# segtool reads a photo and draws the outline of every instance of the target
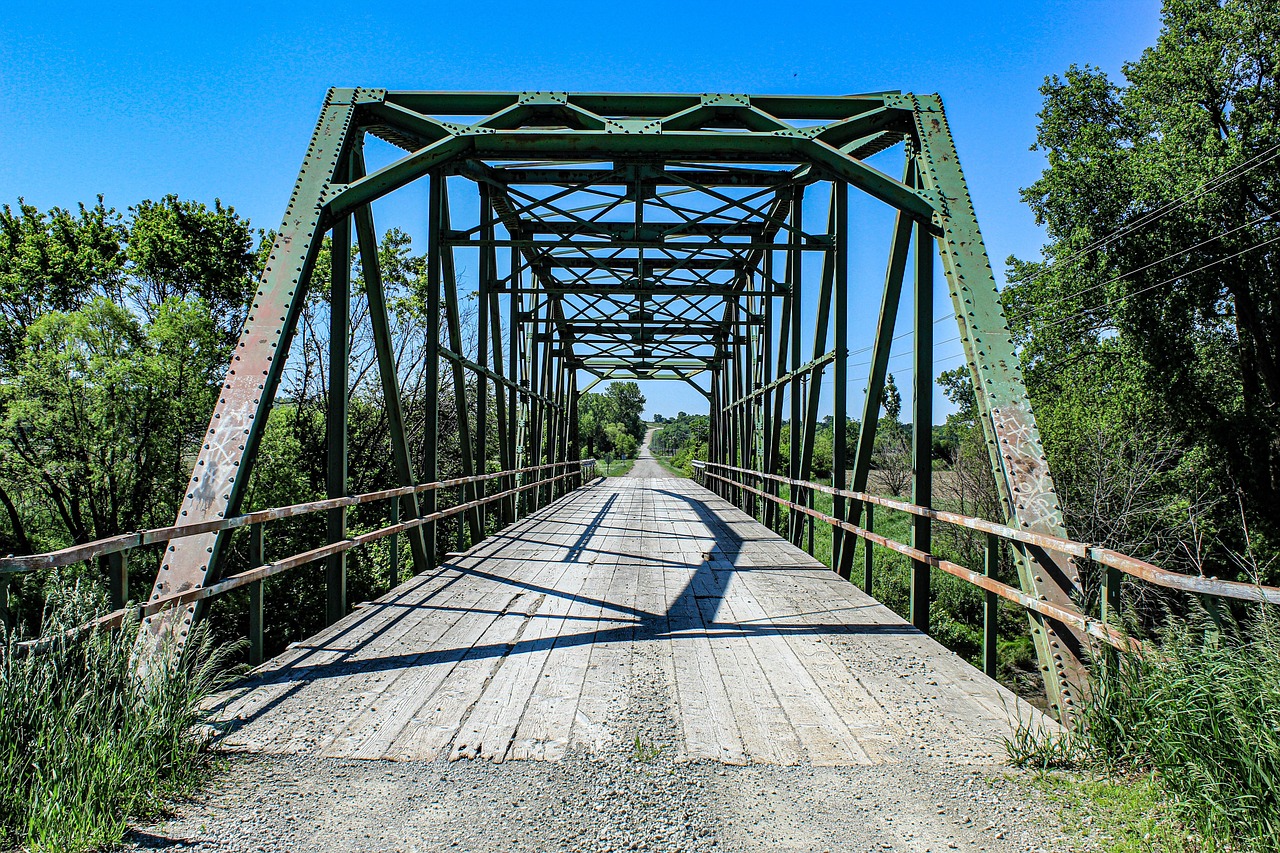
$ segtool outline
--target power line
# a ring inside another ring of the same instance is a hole
[[[1089,308],[1047,324],[1040,328],[1047,328],[1062,324],[1084,316],[1094,311],[1114,305],[1130,297],[1140,295],[1188,276],[1202,271],[1273,243],[1280,241],[1280,234],[1227,256],[1213,260],[1194,269],[1183,271],[1174,276],[1121,296],[1100,305]]]
[[[1010,318],[1012,320],[1019,320],[1039,313],[1052,307],[1098,289],[1117,282],[1169,260],[1221,239],[1243,229],[1275,216],[1275,212],[1268,212],[1248,222],[1206,239],[1192,246],[1169,254],[1164,257],[1123,273],[1108,280],[1069,294],[1044,305],[1037,305]]]
[[[1097,250],[1166,216],[1221,184],[1235,180],[1280,156],[1280,143],[1244,162],[1207,181],[1196,188],[1142,216],[1137,220],[1092,242],[1059,260],[1051,262],[1048,267],[1023,278],[1009,278],[1008,283],[1023,283],[1047,274],[1052,269],[1071,262],[1090,252]]]

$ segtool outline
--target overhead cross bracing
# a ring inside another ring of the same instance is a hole
[[[377,256],[372,202],[421,179],[428,183],[426,384],[452,388],[464,475],[577,460],[577,400],[596,383],[619,378],[668,379],[691,384],[707,397],[713,418],[708,461],[808,481],[813,473],[816,422],[829,404],[835,420],[830,465],[835,482],[864,491],[899,306],[906,290],[914,311],[913,503],[930,506],[934,258],[938,257],[962,341],[1006,523],[1031,533],[1063,535],[1060,509],[941,100],[936,95],[762,96],[731,94],[453,93],[334,88],[329,92],[206,435],[178,521],[205,523],[237,514],[308,287],[327,287],[331,310],[327,474],[330,497],[348,495],[345,461],[352,256],[359,253],[392,437],[391,462],[403,486],[441,479],[437,431],[429,427],[423,448],[408,448],[401,425],[399,392]],[[851,193],[882,202],[895,217],[865,397],[858,412],[848,400]],[[1036,611],[1029,617],[1052,709],[1068,716],[1084,682],[1084,636],[1068,625]],[[215,581],[228,533],[221,530],[173,542],[158,574],[153,601]],[[1079,570],[1070,558],[1027,546],[1015,555],[1023,591],[1050,606],[1069,607],[1080,595]],[[478,341],[470,347],[460,331],[459,257],[474,258]],[[144,639],[182,641],[198,613],[194,603],[148,616]],[[417,571],[430,569],[442,547],[435,520],[409,532]],[[918,560],[912,572],[912,623],[929,622],[929,565]],[[328,559],[329,618],[346,613],[343,556]],[[492,520],[469,485],[464,536],[479,542]],[[805,535],[801,517],[766,504],[763,521],[797,542]],[[390,162],[369,169],[365,142],[372,135],[402,149]],[[311,274],[326,233],[334,250],[330,281],[313,282]],[[437,492],[424,491],[399,512],[435,519]],[[863,502],[836,496],[835,515],[856,524]],[[329,542],[347,539],[345,508],[329,513]],[[837,528],[835,567],[847,577],[853,555]],[[738,486],[715,486],[752,512],[758,499]],[[889,176],[866,159],[901,154],[901,170]],[[804,216],[809,195],[830,199],[826,216]],[[520,497],[540,506],[563,486],[556,483]],[[915,522],[911,544],[929,551],[929,524]],[[506,525],[522,510],[508,499],[496,516]],[[784,421],[792,427],[788,456],[781,453]],[[437,424],[439,400],[430,399],[427,423]],[[827,378],[834,382],[829,402],[821,399]]]

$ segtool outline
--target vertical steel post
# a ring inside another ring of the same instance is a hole
[[[426,333],[424,343],[426,363],[424,380],[426,388],[424,403],[423,474],[425,482],[437,482],[439,478],[438,444],[440,379],[439,374],[439,357],[442,266],[443,247],[441,237],[444,197],[443,189],[444,175],[436,170],[429,175],[427,302]],[[438,558],[436,522],[432,521],[422,526],[429,564],[434,567]],[[438,509],[438,489],[424,491],[421,511],[425,514],[434,514]]]
[[[781,425],[773,422],[773,396],[782,393],[776,388],[769,388],[773,381],[773,275],[772,270],[765,277],[760,309],[764,324],[760,331],[760,386],[767,389],[759,398],[761,452],[759,463],[760,469],[766,474],[773,474],[773,466],[777,456],[774,450]],[[779,505],[765,497],[760,503],[760,512],[763,516],[762,524],[773,530],[773,517]],[[773,481],[761,478],[760,491],[770,495],[775,491]],[[791,255],[787,253],[783,276],[791,273]]]
[[[524,462],[520,455],[519,431],[521,427],[520,408],[524,405],[516,392],[521,383],[520,354],[522,332],[520,318],[523,298],[520,292],[522,284],[522,260],[517,248],[512,247],[510,251],[510,274],[511,288],[508,303],[508,376],[512,384],[508,389],[508,456],[512,469],[521,467]],[[518,495],[512,495],[509,499],[509,523],[514,523],[520,516],[521,501]],[[507,482],[508,491],[516,488],[519,483],[518,475],[511,475]]]
[[[869,595],[873,595],[874,550],[872,541],[867,538],[863,538],[863,590]],[[865,529],[870,532],[874,532],[874,505],[867,503],[865,507]]]
[[[399,533],[392,533],[388,538],[388,590],[394,589],[399,583]],[[400,523],[400,499],[397,494],[390,499],[389,512],[389,525],[396,525]]]
[[[913,219],[899,210],[890,247],[878,320],[872,346],[871,362],[853,461],[850,489],[854,491],[865,491],[881,412],[883,392],[891,350],[895,336],[896,320],[912,237]],[[908,155],[902,183],[911,186],[915,180],[914,158]],[[861,511],[860,502],[851,500],[846,521],[856,525]],[[851,571],[853,554],[847,551],[839,568],[841,574],[847,576]]]
[[[463,477],[471,477],[475,472],[472,451],[472,436],[466,384],[465,368],[459,359],[464,355],[460,321],[461,308],[457,290],[457,282],[452,245],[441,242],[441,283],[444,289],[446,323],[450,350],[455,354],[450,363],[458,434],[459,457]],[[479,510],[474,507],[455,519],[459,529],[458,540],[461,544],[464,518],[471,534],[471,542],[479,541],[481,534]],[[448,194],[447,178],[441,177],[441,190],[440,228],[444,231],[451,231],[451,219]],[[460,487],[460,502],[468,502],[477,495],[475,484]],[[458,550],[464,550],[459,543]]]
[[[329,343],[329,375],[326,426],[327,459],[326,466],[326,493],[329,498],[345,497],[347,493],[350,337],[351,236],[350,217],[344,215],[335,222],[332,229]],[[326,624],[332,624],[346,615],[346,552],[329,556],[326,561]],[[342,541],[347,536],[347,510],[343,507],[327,511],[327,541],[331,543]]]
[[[821,391],[823,364],[811,369],[805,379],[803,431],[801,443],[800,466],[796,479],[807,481],[811,473]],[[836,260],[831,249],[824,253],[814,331],[813,356],[815,360],[825,355],[828,330],[831,313],[831,298]],[[807,530],[810,544],[808,549],[812,552],[813,520],[811,516],[795,513],[795,524],[792,529],[792,542],[798,547],[802,545]],[[837,237],[837,207],[835,186],[833,183],[828,213],[827,234],[833,242]],[[799,494],[792,496],[794,500],[812,508],[813,494],[799,489]],[[797,439],[793,433],[792,442]]]
[[[404,422],[403,410],[378,249],[377,235],[370,206],[366,205],[356,209],[354,220],[370,322],[391,442],[392,458],[398,486],[414,486],[415,482],[411,455]],[[414,570],[420,574],[430,569],[421,527],[408,531]],[[356,175],[364,175],[363,155],[357,146],[352,157]],[[409,514],[418,518],[418,496],[411,493],[407,498]]]
[[[109,555],[108,559],[110,570],[110,597],[112,609],[119,609],[124,607],[128,600],[129,574],[127,550]]]
[[[492,213],[488,208],[487,185],[480,183],[479,204],[481,224],[481,245],[479,249],[479,273],[477,283],[477,349],[476,362],[483,368],[489,368],[489,297],[493,276],[491,247],[484,242],[491,238],[488,226]],[[474,453],[476,474],[488,474],[488,377],[483,370],[476,374],[476,424]],[[482,536],[487,536],[488,514],[488,504],[484,504],[477,510]],[[477,497],[484,497],[487,481],[481,481],[477,487]]]
[[[1100,613],[1102,621],[1112,624],[1116,624],[1118,620],[1118,614],[1122,573],[1118,569],[1108,566],[1102,566],[1102,585],[1100,605]],[[1210,600],[1206,597],[1206,601]]]
[[[837,182],[832,186],[836,196],[836,233],[834,278],[834,423],[832,479],[834,485],[840,489],[846,488],[847,454],[848,338],[848,269],[849,265],[848,188],[843,182]],[[832,565],[839,568],[846,539],[843,528],[832,527]],[[836,495],[833,501],[833,514],[837,519],[845,516],[845,499]]]
[[[251,666],[258,666],[265,660],[264,627],[264,580],[257,580],[249,585],[248,626],[249,652],[249,662]],[[249,562],[251,567],[255,568],[265,565],[264,525],[260,523],[251,525],[249,533]]]
[[[499,295],[496,287],[489,289],[487,301],[482,300],[480,322],[489,324],[492,347],[492,365],[495,375],[501,379],[504,375],[504,358]],[[485,257],[489,275],[496,281],[498,276],[495,240],[495,220],[490,187],[482,181],[480,188],[481,237],[482,241],[481,251]],[[515,466],[509,453],[508,436],[508,388],[500,381],[494,385],[495,421],[500,470],[509,470]],[[509,500],[504,499],[497,506],[503,527],[513,521]],[[508,486],[505,478],[494,484],[498,491],[504,491]],[[514,269],[512,269],[510,281],[514,282]]]
[[[983,643],[982,652],[984,673],[994,679],[998,675],[998,598],[995,592],[984,591],[983,626]],[[984,574],[991,579],[997,576],[1000,540],[995,534],[987,533],[984,554]]]
[[[933,289],[933,271],[934,263],[933,240],[926,223],[917,221],[915,246],[916,266],[914,308],[914,351],[912,448],[913,468],[912,500],[916,505],[930,507],[932,502]],[[926,561],[913,560],[910,587],[910,620],[914,626],[925,631],[929,629],[931,567]],[[923,552],[931,552],[931,521],[928,517],[912,516],[912,546]]]

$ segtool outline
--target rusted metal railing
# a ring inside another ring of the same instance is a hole
[[[0,584],[7,593],[9,575],[60,567],[106,557],[116,571],[112,578],[113,598],[117,587],[127,590],[127,554],[133,550],[191,536],[250,527],[250,568],[206,585],[136,603],[124,605],[85,624],[82,629],[118,627],[133,613],[140,619],[174,606],[217,597],[242,587],[250,586],[249,638],[251,663],[260,663],[263,657],[263,580],[391,536],[391,558],[390,587],[398,584],[397,535],[515,496],[576,478],[575,489],[594,471],[595,459],[546,464],[273,508],[217,520],[145,530],[92,541],[41,554],[0,557]],[[266,523],[376,502],[389,501],[391,524],[270,562],[264,559],[264,530]],[[463,487],[497,480],[515,483],[518,477],[520,484],[434,512],[400,520],[400,498],[432,491]],[[529,476],[550,470],[550,475],[535,480]]]
[[[1161,587],[1209,597],[1280,605],[1280,588],[1173,572],[1113,550],[1060,537],[1030,532],[986,520],[879,496],[713,462],[694,462],[695,473],[705,485],[709,479],[753,494],[860,537],[864,543],[864,590],[871,593],[873,544],[930,565],[986,591],[983,662],[986,673],[995,676],[995,609],[997,596],[1073,627],[1118,648],[1137,648],[1138,642],[1114,626],[1113,612],[1118,603],[1121,573]],[[1030,546],[1096,562],[1103,567],[1100,600],[1100,619],[1040,600],[993,577],[1001,541],[1020,548]],[[872,507],[882,507],[987,534],[983,572],[978,572],[878,534],[871,530]],[[749,484],[754,481],[762,486],[767,483],[789,486],[791,494],[819,492],[861,503],[867,508],[867,527],[862,527]]]

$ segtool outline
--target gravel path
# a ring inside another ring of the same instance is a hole
[[[221,853],[384,851],[423,853],[427,851],[650,851],[702,853],[709,851],[865,851],[869,853],[939,853],[952,850],[1009,853],[1070,850],[1049,804],[1019,774],[1002,766],[965,766],[941,761],[844,767],[754,765],[730,766],[708,761],[677,762],[682,741],[656,643],[642,647],[634,661],[623,711],[611,727],[613,740],[593,756],[571,751],[562,761],[365,761],[292,756],[229,755],[226,769],[204,794],[176,806],[170,819],[135,831],[129,849]],[[629,477],[671,477],[649,454],[650,430]]]
[[[930,763],[850,767],[727,766],[712,762],[673,761],[679,739],[657,658],[639,663],[617,742],[593,758],[571,754],[561,762],[388,762],[286,757],[233,757],[226,772],[203,796],[179,806],[170,820],[136,831],[130,849],[233,853],[273,853],[277,851],[593,851],[869,851],[899,853],[1062,851],[1069,849],[1055,822],[1043,816],[1055,813],[1016,774],[1004,767],[961,767]]]
[[[645,478],[667,478],[676,476],[658,462],[652,455],[650,448],[650,443],[657,428],[653,427],[648,430],[637,452],[637,458],[627,476]]]

